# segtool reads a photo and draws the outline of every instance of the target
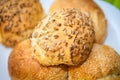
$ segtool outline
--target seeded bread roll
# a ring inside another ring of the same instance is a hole
[[[67,80],[120,80],[120,55],[116,54],[118,53],[116,52],[111,48],[107,46],[103,45],[95,44],[93,47],[93,48],[89,56],[89,57],[83,64],[76,67],[69,67],[69,79]]]
[[[104,42],[105,36],[106,38],[107,29],[107,25],[105,17],[102,11],[99,7],[100,6],[96,5],[97,4],[92,1],[94,0],[54,0],[54,1],[49,10],[49,14],[51,14],[55,11],[65,8],[75,8],[79,9],[83,12],[85,12],[91,15],[91,16],[93,23],[95,31],[95,38],[97,43],[101,43]]]
[[[90,20],[89,16],[88,16],[76,9],[63,9],[50,15],[46,18],[39,24],[38,25],[33,32],[32,37],[32,46],[34,55],[39,62],[43,65],[49,66],[50,65],[54,65],[65,64],[69,66],[70,65],[74,65],[81,64],[88,56],[94,42],[94,30],[91,19]]]
[[[8,47],[12,47],[18,43],[19,42],[30,37],[31,37],[31,35],[35,26],[37,25],[38,21],[42,19],[44,15],[43,10],[40,3],[39,4],[39,0],[30,0],[32,1],[26,0],[0,0],[0,29],[1,37],[1,41],[4,45]]]
[[[36,59],[35,61],[34,57],[32,53],[31,46],[31,42],[30,40],[26,40],[20,43],[16,46],[14,48],[11,53],[9,57],[8,66],[9,73],[11,78],[11,80],[67,80],[67,67],[65,65],[53,66],[47,67],[40,65],[40,64]]]

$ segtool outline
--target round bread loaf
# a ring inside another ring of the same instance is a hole
[[[103,45],[95,44],[93,47],[93,48],[90,54],[88,59],[81,65],[74,67],[69,67],[69,79],[67,80],[120,80],[120,55],[116,54],[118,53],[116,52],[111,48],[107,46]]]
[[[107,30],[107,26],[105,17],[102,11],[96,3],[95,4],[93,0],[54,0],[54,1],[49,10],[49,14],[51,14],[55,11],[65,8],[75,8],[79,9],[83,12],[85,12],[91,15],[92,20],[93,22],[95,33],[95,39],[97,43],[101,43],[105,41],[104,40],[106,36]]]
[[[94,30],[91,19],[90,20],[89,16],[88,16],[76,9],[65,9],[58,11],[49,16],[42,21],[38,25],[33,32],[31,42],[32,40],[32,46],[34,55],[39,62],[43,65],[49,66],[50,65],[57,65],[62,64],[71,65],[75,65],[80,64],[84,61],[85,61],[88,56],[91,49],[93,45],[94,41]]]
[[[0,0],[0,27],[1,41],[5,46],[9,47],[13,47],[15,45],[19,42],[30,37],[31,37],[31,35],[35,26],[37,25],[38,21],[42,19],[44,16],[43,10],[40,3],[39,4],[39,0],[29,0],[31,1],[27,0]]]
[[[33,55],[32,53],[31,46],[31,42],[30,40],[26,40],[20,43],[16,46],[14,48],[9,57],[8,66],[9,73],[11,78],[11,80],[67,80],[67,67],[65,65],[53,66],[46,67],[39,64],[39,63],[36,59],[35,60]]]

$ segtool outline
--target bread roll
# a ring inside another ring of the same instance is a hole
[[[116,52],[111,48],[107,46],[103,45],[95,44],[93,47],[93,48],[90,54],[88,59],[81,65],[74,67],[69,67],[69,79],[67,80],[120,80],[120,55],[116,54],[118,53]]]
[[[83,13],[76,9],[63,9],[50,15],[46,18],[39,24],[33,32],[32,39],[32,46],[34,55],[37,60],[43,65],[49,66],[50,65],[54,65],[65,64],[69,66],[70,65],[74,65],[81,64],[88,56],[94,42],[94,29],[90,18]]]
[[[54,1],[49,10],[49,14],[51,14],[55,11],[65,8],[75,8],[79,9],[83,12],[85,12],[91,15],[91,16],[93,23],[95,31],[95,38],[97,43],[101,43],[104,42],[105,36],[106,38],[107,29],[106,20],[104,15],[102,11],[99,7],[100,6],[96,5],[97,4],[92,1],[94,0],[54,0]]]
[[[32,55],[31,44],[30,40],[26,40],[20,43],[16,46],[15,47],[11,53],[9,57],[8,66],[9,73],[11,78],[11,80],[66,80],[67,78],[67,67],[63,65],[57,66],[53,66],[47,67],[40,65],[40,63],[35,59],[34,58],[33,53]]]
[[[43,10],[40,3],[39,4],[39,0],[29,0],[31,1],[27,0],[0,0],[0,27],[1,41],[4,45],[8,47],[12,47],[18,43],[19,42],[30,37],[31,37],[32,32],[34,28],[40,19],[41,20],[44,16]]]

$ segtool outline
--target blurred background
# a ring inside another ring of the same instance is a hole
[[[113,5],[119,9],[120,11],[120,0],[104,0],[107,2]]]

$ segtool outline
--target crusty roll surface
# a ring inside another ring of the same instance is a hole
[[[1,34],[0,32],[0,43],[2,41]]]
[[[11,78],[11,80],[66,80],[67,78],[67,67],[63,65],[55,66],[47,67],[40,65],[38,61],[34,59],[34,57],[32,53],[31,47],[31,43],[30,40],[26,40],[20,43],[16,46],[14,48],[9,57],[8,66],[9,73]]]
[[[19,42],[30,37],[31,37],[32,32],[34,28],[37,24],[39,20],[41,20],[44,16],[43,10],[40,3],[39,4],[39,0],[29,0],[31,1],[27,0],[0,0],[0,27],[1,41],[5,46],[9,47],[13,47],[15,45]]]
[[[47,65],[45,66],[54,65],[65,64],[69,66],[70,65],[74,65],[81,64],[88,56],[94,42],[94,38],[95,38],[94,34],[94,30],[91,19],[90,19],[88,15],[84,15],[86,14],[80,12],[80,10],[76,9],[64,9],[59,11],[58,11],[50,15],[46,18],[39,24],[38,25],[33,32],[32,39],[32,46],[34,55],[42,65]]]
[[[96,5],[97,4],[92,1],[94,0],[54,0],[54,1],[49,10],[49,14],[51,14],[55,11],[65,8],[75,8],[79,9],[83,12],[85,12],[91,15],[91,19],[92,18],[95,31],[95,35],[96,39],[95,37],[97,43],[101,43],[104,42],[105,36],[106,38],[107,29],[107,25],[105,17],[102,11],[99,7],[100,6]]]
[[[69,79],[67,80],[120,80],[120,55],[116,53],[113,49],[109,47],[104,45],[94,44],[93,48],[90,54],[88,59],[81,65],[74,67],[69,67]]]

